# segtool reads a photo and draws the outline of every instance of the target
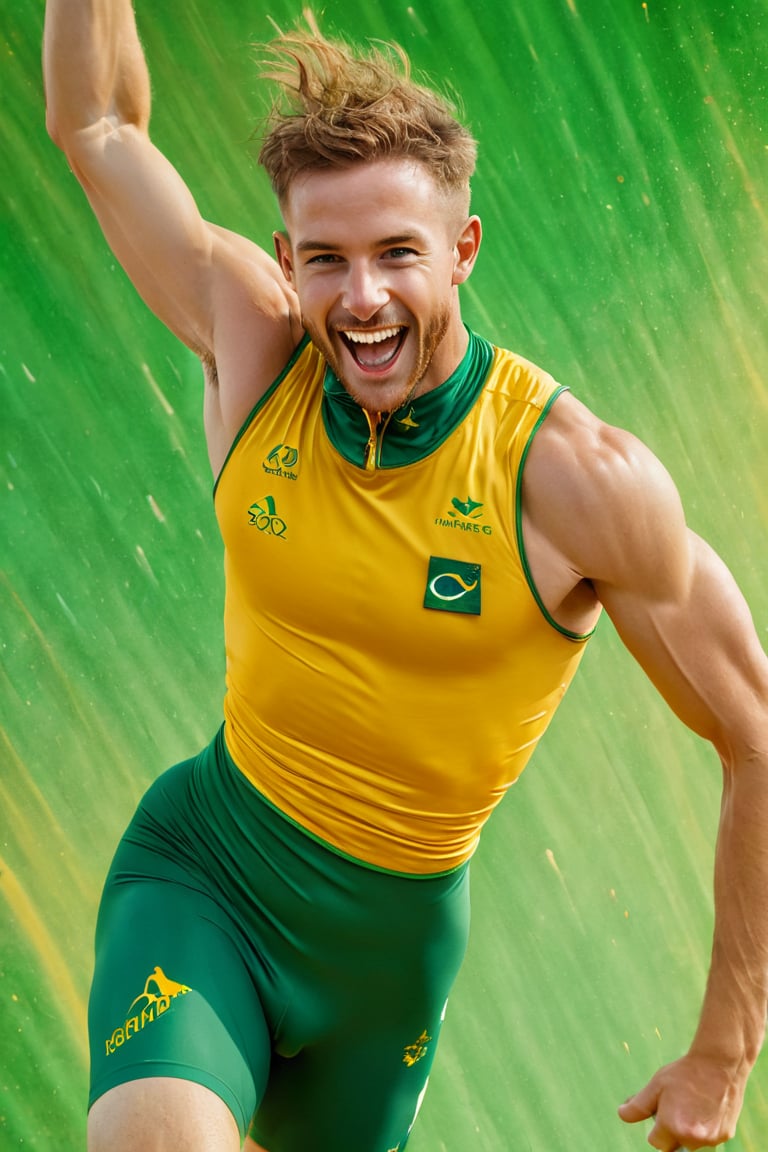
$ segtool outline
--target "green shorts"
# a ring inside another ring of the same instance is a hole
[[[231,762],[221,732],[204,753],[165,772],[147,792],[118,849],[105,886],[96,933],[96,965],[89,1009],[91,1053],[91,1102],[118,1084],[146,1077],[171,1076],[198,1082],[219,1095],[232,1111],[243,1137],[251,1124],[253,1138],[275,1152],[402,1152],[423,1096],[450,990],[464,955],[469,925],[469,879],[467,866],[443,876],[413,877],[377,871],[339,854],[307,834],[267,802]]]

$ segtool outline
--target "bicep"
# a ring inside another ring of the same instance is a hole
[[[524,490],[529,517],[575,581],[588,581],[611,618],[623,642],[682,721],[715,744],[724,760],[732,760],[736,746],[759,742],[768,751],[768,665],[743,596],[724,563],[708,545],[688,529],[678,491],[665,468],[644,444],[624,431],[605,425],[574,400],[558,401],[530,452],[528,486]]]
[[[684,565],[684,576],[660,596],[651,583],[630,578],[621,584],[595,582],[596,590],[623,641],[680,719],[696,732],[712,742],[725,760],[733,760],[739,745],[765,741],[768,736],[768,662],[761,647],[745,599],[724,563],[705,542],[687,529],[677,546],[681,553],[672,563]]]
[[[115,128],[106,119],[74,135],[67,154],[110,246],[140,295],[157,316],[196,352],[212,352],[214,232],[202,218],[189,189],[169,161],[155,147],[145,132],[128,124]]]

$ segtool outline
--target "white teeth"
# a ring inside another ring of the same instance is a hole
[[[343,332],[344,336],[354,343],[369,344],[375,344],[397,336],[401,330],[400,327],[392,327],[374,331],[358,331],[348,330]]]

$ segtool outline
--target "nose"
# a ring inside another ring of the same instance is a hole
[[[342,294],[342,306],[352,315],[363,322],[369,320],[389,301],[389,294],[382,271],[366,262],[350,263],[347,269]]]

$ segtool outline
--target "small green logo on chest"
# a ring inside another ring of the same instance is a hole
[[[275,500],[270,494],[251,504],[248,510],[249,522],[261,532],[284,539],[287,529],[286,521],[277,513]]]
[[[424,608],[467,614],[481,615],[481,565],[462,561],[439,557],[430,557],[424,601]]]
[[[447,528],[489,536],[492,534],[492,528],[482,521],[485,515],[483,502],[477,501],[468,496],[466,500],[455,497],[451,499],[451,507],[445,516],[439,516],[435,518],[435,523],[438,527]]]
[[[451,502],[453,507],[456,511],[450,512],[449,515],[455,516],[457,510],[462,516],[476,518],[482,514],[476,511],[482,507],[482,502],[475,501],[469,496],[465,502],[454,497]]]
[[[295,481],[298,477],[299,452],[295,447],[280,443],[271,450],[261,465],[266,473]]]

